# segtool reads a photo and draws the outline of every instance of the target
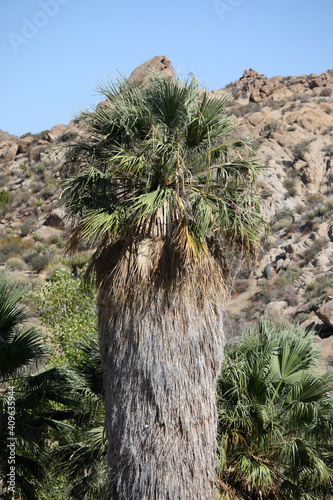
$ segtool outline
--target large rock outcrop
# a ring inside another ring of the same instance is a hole
[[[175,77],[175,71],[172,65],[170,60],[165,56],[155,56],[142,64],[135,69],[131,74],[128,79],[131,83],[135,83],[143,85],[147,85],[149,79],[152,72],[160,72],[164,76],[170,78]]]

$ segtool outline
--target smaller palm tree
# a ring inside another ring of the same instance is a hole
[[[5,487],[7,483],[7,474],[9,474],[8,451],[8,437],[15,437],[15,478],[16,488],[20,493],[20,498],[31,500],[37,499],[35,487],[36,483],[45,480],[47,473],[47,442],[50,437],[49,431],[53,429],[62,435],[70,430],[71,426],[64,422],[72,412],[68,411],[58,412],[54,410],[54,404],[63,405],[76,405],[71,395],[77,377],[74,373],[59,367],[40,368],[47,358],[47,350],[44,339],[38,329],[34,327],[24,329],[24,325],[27,320],[27,313],[21,302],[24,295],[25,290],[9,283],[5,275],[0,273],[0,382],[1,386],[0,399],[0,477]],[[14,423],[11,427],[13,435],[9,433],[9,416],[13,414],[14,405],[8,405],[12,392],[15,402]],[[3,498],[12,498],[12,492],[4,491]]]
[[[227,350],[218,385],[220,484],[223,498],[316,500],[330,498],[333,493],[333,431],[332,426],[333,410],[332,373],[319,374],[315,369],[318,353],[313,344],[313,335],[291,325],[276,326],[261,319],[258,330],[248,332],[240,343]]]
[[[85,335],[78,344],[78,349],[81,353],[81,358],[77,360],[73,368],[80,380],[80,384],[73,388],[73,395],[79,404],[74,417],[75,428],[70,437],[61,446],[57,446],[51,455],[54,465],[54,473],[66,477],[71,487],[69,493],[70,498],[76,499],[87,498],[93,498],[98,495],[99,500],[107,499],[107,444],[104,427],[104,419],[105,415],[104,406],[102,365],[100,355],[97,331],[93,330],[90,335]]]

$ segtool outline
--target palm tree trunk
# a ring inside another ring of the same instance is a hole
[[[214,496],[217,416],[215,394],[216,379],[220,370],[223,354],[222,307],[209,301],[200,308],[179,293],[172,304],[162,306],[156,297],[152,297],[149,305],[140,309],[133,303],[128,303],[117,310],[109,295],[100,293],[99,316],[100,342],[104,376],[106,415],[106,431],[109,445],[108,452],[108,462],[110,486],[110,500],[212,500]]]

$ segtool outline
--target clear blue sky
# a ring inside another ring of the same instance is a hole
[[[219,1],[207,0],[170,0],[166,2],[147,0],[117,2],[110,0],[2,0],[0,7],[0,33],[1,67],[0,90],[0,128],[18,136],[29,131],[35,133],[49,128],[59,123],[67,124],[75,113],[101,100],[94,92],[94,84],[116,74],[117,69],[128,76],[135,67],[155,55],[165,55],[170,58],[174,67],[184,75],[194,73],[208,89],[220,88],[241,76],[244,70],[251,67],[269,77],[279,74],[285,76],[324,72],[333,67],[333,0],[223,0]]]

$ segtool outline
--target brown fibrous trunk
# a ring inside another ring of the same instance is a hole
[[[217,416],[215,393],[216,380],[220,370],[223,355],[222,300],[219,290],[201,292],[199,275],[185,286],[180,286],[168,299],[157,291],[142,292],[145,298],[119,301],[105,288],[99,293],[99,323],[101,354],[103,363],[106,417],[105,423],[108,442],[108,464],[111,500],[212,500],[214,496]]]

